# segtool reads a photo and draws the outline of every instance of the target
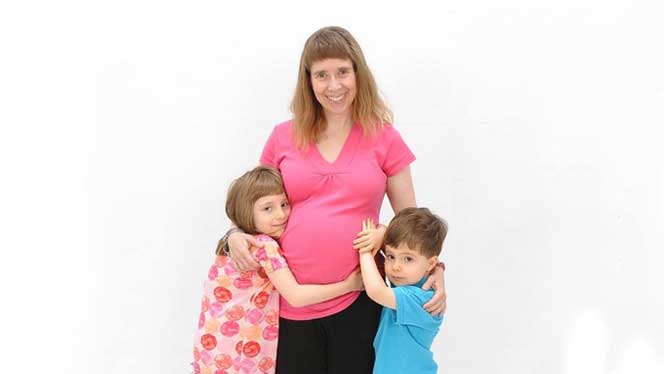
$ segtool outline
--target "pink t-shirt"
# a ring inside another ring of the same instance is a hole
[[[377,222],[387,185],[387,178],[396,174],[413,161],[415,157],[392,125],[385,125],[375,136],[365,135],[359,125],[354,124],[337,159],[332,164],[323,159],[316,146],[312,145],[305,151],[296,150],[291,137],[292,122],[288,121],[275,127],[264,148],[260,160],[261,164],[278,168],[282,174],[285,186],[292,208],[287,228],[280,238],[281,245],[289,267],[300,284],[326,284],[344,280],[358,265],[358,252],[352,248],[352,242],[361,228],[362,219],[371,218]],[[281,297],[280,316],[294,320],[307,320],[331,315],[345,309],[358,297],[359,292],[353,292],[328,301],[305,307],[295,308]]]

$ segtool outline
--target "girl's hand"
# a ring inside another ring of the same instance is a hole
[[[428,278],[422,287],[423,290],[434,289],[434,296],[428,302],[423,305],[424,309],[433,316],[442,316],[446,309],[446,296],[444,276],[444,271],[440,266],[436,266],[432,274]]]
[[[254,270],[259,268],[260,266],[251,255],[249,250],[250,246],[263,247],[264,243],[258,241],[251,235],[240,232],[233,232],[228,238],[229,256],[237,265],[239,271]]]
[[[364,290],[364,286],[362,278],[360,269],[357,269],[346,278],[345,281],[348,285],[350,291],[360,291]]]
[[[372,219],[367,219],[362,222],[362,231],[357,234],[357,238],[353,242],[353,248],[359,250],[360,253],[371,252],[374,256],[380,248],[383,240],[386,229],[386,227],[382,225],[376,227]]]

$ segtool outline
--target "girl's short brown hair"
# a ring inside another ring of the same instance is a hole
[[[397,247],[402,244],[406,244],[409,249],[418,251],[427,258],[436,257],[441,253],[443,243],[447,234],[448,225],[445,220],[434,214],[427,208],[416,208],[412,207],[401,210],[390,222],[386,230],[383,246]]]
[[[228,218],[240,229],[244,232],[250,234],[258,234],[254,223],[253,214],[253,208],[256,201],[262,197],[272,195],[285,194],[282,178],[278,170],[264,166],[259,166],[242,175],[231,183],[227,195],[225,208]],[[216,252],[218,255],[223,253],[224,241],[220,240]]]
[[[347,59],[352,61],[356,79],[357,92],[352,105],[352,118],[354,122],[358,122],[365,132],[372,134],[385,124],[392,122],[392,113],[379,95],[376,83],[358,43],[346,29],[336,26],[330,26],[319,29],[308,38],[303,49],[301,56],[295,93],[291,103],[291,110],[293,114],[293,132],[294,142],[299,149],[304,148],[315,141],[325,128],[325,121],[323,109],[315,97],[311,83],[311,67],[313,63],[330,58]]]

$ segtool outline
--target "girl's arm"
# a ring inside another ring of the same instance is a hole
[[[365,251],[360,253],[360,261],[361,273],[367,295],[375,302],[391,309],[396,309],[396,299],[393,290],[386,285],[378,270],[373,256],[371,251]]]
[[[334,283],[321,285],[311,284],[299,284],[291,272],[289,268],[281,268],[267,274],[272,283],[281,295],[287,300],[289,304],[295,307],[300,307],[322,302],[342,295],[352,291],[363,290],[361,274],[358,269],[342,281]]]

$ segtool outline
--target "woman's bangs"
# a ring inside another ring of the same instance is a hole
[[[331,58],[352,60],[349,48],[344,42],[333,40],[320,40],[320,39],[313,42],[309,47],[305,56],[305,65],[310,73],[312,63],[322,60]]]

